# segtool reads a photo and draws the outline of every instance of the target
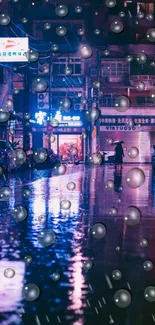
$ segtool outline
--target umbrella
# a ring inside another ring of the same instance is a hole
[[[120,143],[121,144],[125,143],[123,142],[125,141],[115,141],[111,144],[114,145],[116,145]]]

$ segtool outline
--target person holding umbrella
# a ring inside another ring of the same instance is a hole
[[[120,165],[122,170],[123,166],[122,168],[123,161],[124,153],[122,145],[123,142],[124,144],[124,141],[117,141],[112,143],[114,144],[112,145],[116,145],[115,150],[115,170],[118,164],[119,167]]]

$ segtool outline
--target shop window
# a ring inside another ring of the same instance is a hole
[[[61,100],[66,97],[70,99],[72,103],[72,107],[77,110],[80,109],[80,105],[81,101],[82,93],[76,92],[52,92],[51,97],[52,107],[56,109],[59,109],[59,105]]]
[[[65,75],[65,70],[67,67],[71,67],[72,69],[72,75],[81,75],[82,70],[81,65],[81,60],[76,58],[68,59],[67,57],[62,59],[57,59],[53,64],[53,74],[58,75]]]
[[[151,107],[155,104],[154,103],[153,98],[150,97],[152,96],[137,96],[134,100],[134,106],[138,106],[137,107],[139,106],[144,107],[148,107],[146,106]]]
[[[154,14],[154,3],[144,3],[138,2],[137,5],[137,13],[140,12],[144,12],[146,14],[150,13]]]
[[[109,77],[113,76],[118,77],[122,77],[129,73],[129,64],[123,61],[114,61],[110,60],[110,61],[107,60],[102,63],[102,77]]]
[[[118,94],[104,94],[103,97],[100,98],[100,105],[103,107],[113,107],[116,99],[118,96]]]
[[[71,150],[74,148],[78,149],[77,150],[77,157],[80,161],[81,160],[83,159],[83,155],[82,140],[81,135],[71,134],[69,135],[65,134],[63,135],[59,135],[59,155],[61,155],[61,159],[64,160],[72,160],[73,158],[73,156],[71,154]]]

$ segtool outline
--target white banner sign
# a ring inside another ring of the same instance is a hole
[[[24,37],[25,38],[21,38],[15,37],[17,38],[0,38],[0,62],[28,62],[28,57],[27,53],[29,49],[28,38]]]
[[[145,131],[149,132],[153,131],[151,132],[155,132],[155,125],[154,127],[148,126],[135,126],[131,127],[127,126],[101,126],[100,129],[100,131],[130,131],[145,132]]]

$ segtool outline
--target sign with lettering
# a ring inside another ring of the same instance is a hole
[[[27,55],[29,48],[28,39],[27,37],[17,38],[19,37],[15,37],[13,38],[0,38],[0,62],[28,62],[28,55]]]
[[[134,116],[133,118],[130,116],[126,117],[106,116],[101,116],[99,121],[101,126],[115,126],[115,127],[119,125],[122,126],[124,125],[126,128],[126,124],[130,121],[132,120],[135,125],[137,124],[138,125],[155,125],[155,117],[141,116]]]
[[[100,129],[101,133],[103,131],[130,131],[147,132],[155,132],[155,125],[154,127],[149,126],[149,128],[146,124],[146,126],[137,126],[139,125],[131,127],[129,126],[125,126],[121,125],[123,126],[101,126]]]
[[[60,111],[57,111],[54,117],[54,119],[58,120],[60,128],[61,127],[81,127],[83,126],[83,122],[81,121],[81,117],[76,115],[72,116],[71,115],[67,115],[63,116]]]

